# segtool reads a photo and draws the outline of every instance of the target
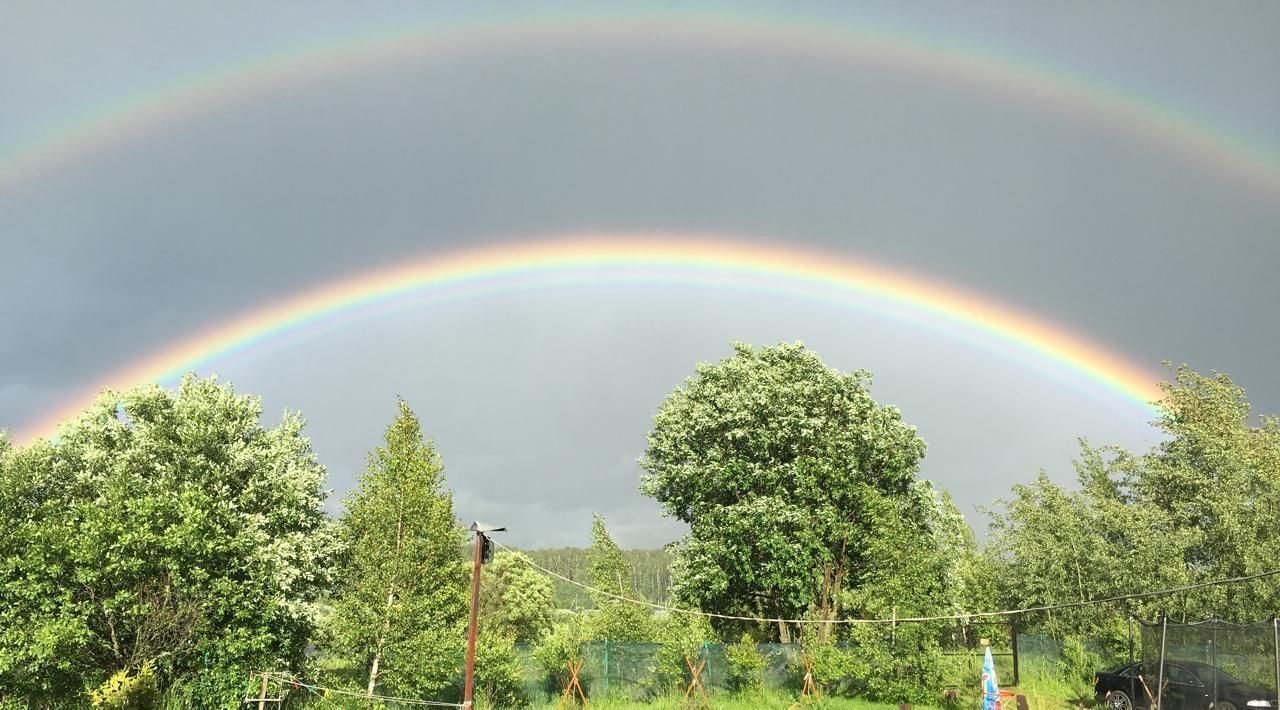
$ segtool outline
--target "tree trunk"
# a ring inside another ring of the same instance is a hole
[[[378,649],[375,653],[372,663],[369,678],[367,690],[367,695],[371,697],[373,696],[376,684],[382,652],[381,649],[382,639],[379,639]]]
[[[390,613],[394,598],[394,581],[388,593],[386,608],[386,614],[384,621],[383,633],[377,640],[369,677],[367,691],[367,695],[372,696],[374,693],[381,660],[384,648],[390,628]]]
[[[375,652],[371,667],[366,695],[373,696],[375,688],[381,659],[386,641],[390,631],[390,623],[396,585],[400,564],[400,554],[403,547],[403,507],[397,513],[395,566],[389,586],[384,616],[383,633],[377,640]]]

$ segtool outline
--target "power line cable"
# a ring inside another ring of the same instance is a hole
[[[768,618],[721,614],[668,606],[619,595],[584,584],[541,566],[518,551],[494,541],[495,545],[537,570],[562,581],[581,588],[616,600],[667,612],[729,620],[768,623],[814,624],[889,624],[936,621],[961,620],[1007,616],[1036,612],[1051,611],[1174,594],[1203,588],[1240,583],[1273,576],[1280,575],[1280,568],[1251,575],[1207,581],[1180,587],[1051,605],[1005,610],[929,616],[906,617],[887,619],[838,619],[832,620]]]

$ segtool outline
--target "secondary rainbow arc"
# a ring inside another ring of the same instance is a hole
[[[1063,73],[1034,68],[970,48],[959,49],[879,28],[829,26],[794,16],[756,16],[743,13],[629,13],[613,16],[573,14],[515,15],[388,28],[309,44],[194,75],[164,87],[132,95],[56,126],[41,136],[0,153],[0,190],[10,189],[56,167],[90,157],[100,149],[223,105],[262,96],[278,87],[323,80],[335,73],[359,71],[434,54],[495,50],[503,47],[661,39],[701,45],[790,52],[914,73],[1035,104],[1089,122],[1104,125],[1173,154],[1270,197],[1280,196],[1280,158],[1192,119],[1170,107]]]
[[[450,252],[357,275],[270,303],[190,336],[105,377],[26,428],[16,440],[55,436],[57,424],[74,417],[104,388],[120,390],[141,382],[166,382],[252,345],[283,336],[304,326],[376,304],[461,285],[501,286],[532,274],[568,274],[610,267],[635,267],[670,274],[682,281],[715,285],[725,276],[781,280],[821,288],[828,298],[852,305],[869,295],[950,321],[963,330],[1014,347],[1019,353],[1097,383],[1148,412],[1159,395],[1156,377],[1142,368],[1076,334],[1011,307],[947,285],[908,274],[811,250],[760,245],[708,234],[605,234],[591,233]]]

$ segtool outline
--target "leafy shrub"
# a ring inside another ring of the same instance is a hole
[[[1060,677],[1066,680],[1067,684],[1075,694],[1086,696],[1090,693],[1091,680],[1101,664],[1101,660],[1098,655],[1089,651],[1082,640],[1077,637],[1070,637],[1063,640],[1058,664]]]
[[[688,683],[691,679],[688,662],[697,668],[705,643],[716,641],[716,636],[706,617],[671,614],[658,620],[657,640],[661,644],[653,659],[653,664],[650,669],[651,689],[655,694],[662,694]]]
[[[513,638],[496,633],[486,635],[482,633],[477,641],[475,681],[477,694],[485,708],[524,708],[530,703],[524,693],[523,676],[523,666],[515,650]]]
[[[744,634],[738,642],[725,646],[727,668],[727,682],[730,690],[742,696],[759,696],[763,691],[763,673],[766,661],[749,635]]]
[[[789,665],[795,675],[802,677],[806,671],[804,664],[806,657],[812,664],[813,680],[818,689],[825,694],[846,690],[849,683],[856,678],[866,678],[869,674],[869,667],[846,648],[841,648],[832,636],[820,641],[816,626],[807,624],[801,633],[802,654],[792,659]]]
[[[570,680],[569,662],[576,663],[583,659],[587,637],[587,630],[580,616],[575,616],[563,618],[554,625],[550,633],[544,636],[541,641],[533,650],[533,657],[546,676],[546,687],[550,693],[560,693]],[[579,675],[579,679],[585,691],[588,685],[585,667]]]
[[[151,710],[159,707],[161,698],[154,672],[149,664],[145,664],[135,673],[130,673],[127,669],[116,672],[97,688],[89,691],[90,699],[94,708],[101,708],[105,710]]]
[[[1061,676],[1069,680],[1083,680],[1091,676],[1096,671],[1092,656],[1085,647],[1083,642],[1078,638],[1068,638],[1063,641],[1060,654],[1059,669]]]

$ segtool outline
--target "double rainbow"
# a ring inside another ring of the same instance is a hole
[[[336,74],[363,72],[448,54],[496,52],[511,48],[669,43],[695,47],[782,53],[915,76],[1032,105],[1111,132],[1121,133],[1270,200],[1280,198],[1280,161],[1272,155],[1164,105],[1098,83],[928,37],[907,35],[878,27],[828,24],[813,18],[707,11],[626,13],[554,13],[477,16],[393,26],[294,47],[208,71],[92,109],[23,142],[0,148],[0,194],[31,185],[58,168],[93,159],[109,148],[222,107],[266,97],[278,88],[326,81]],[[896,272],[800,250],[771,248],[702,235],[586,235],[450,254],[363,275],[274,303],[190,337],[110,376],[25,429],[17,438],[52,435],[57,422],[75,415],[101,386],[120,389],[142,381],[171,381],[186,370],[202,369],[226,356],[318,322],[423,294],[494,289],[589,279],[642,279],[772,289],[852,305],[865,305],[868,298],[944,319],[957,328],[1012,347],[1024,356],[1096,382],[1146,408],[1158,395],[1155,376],[1074,334],[1006,306],[963,291]]]

